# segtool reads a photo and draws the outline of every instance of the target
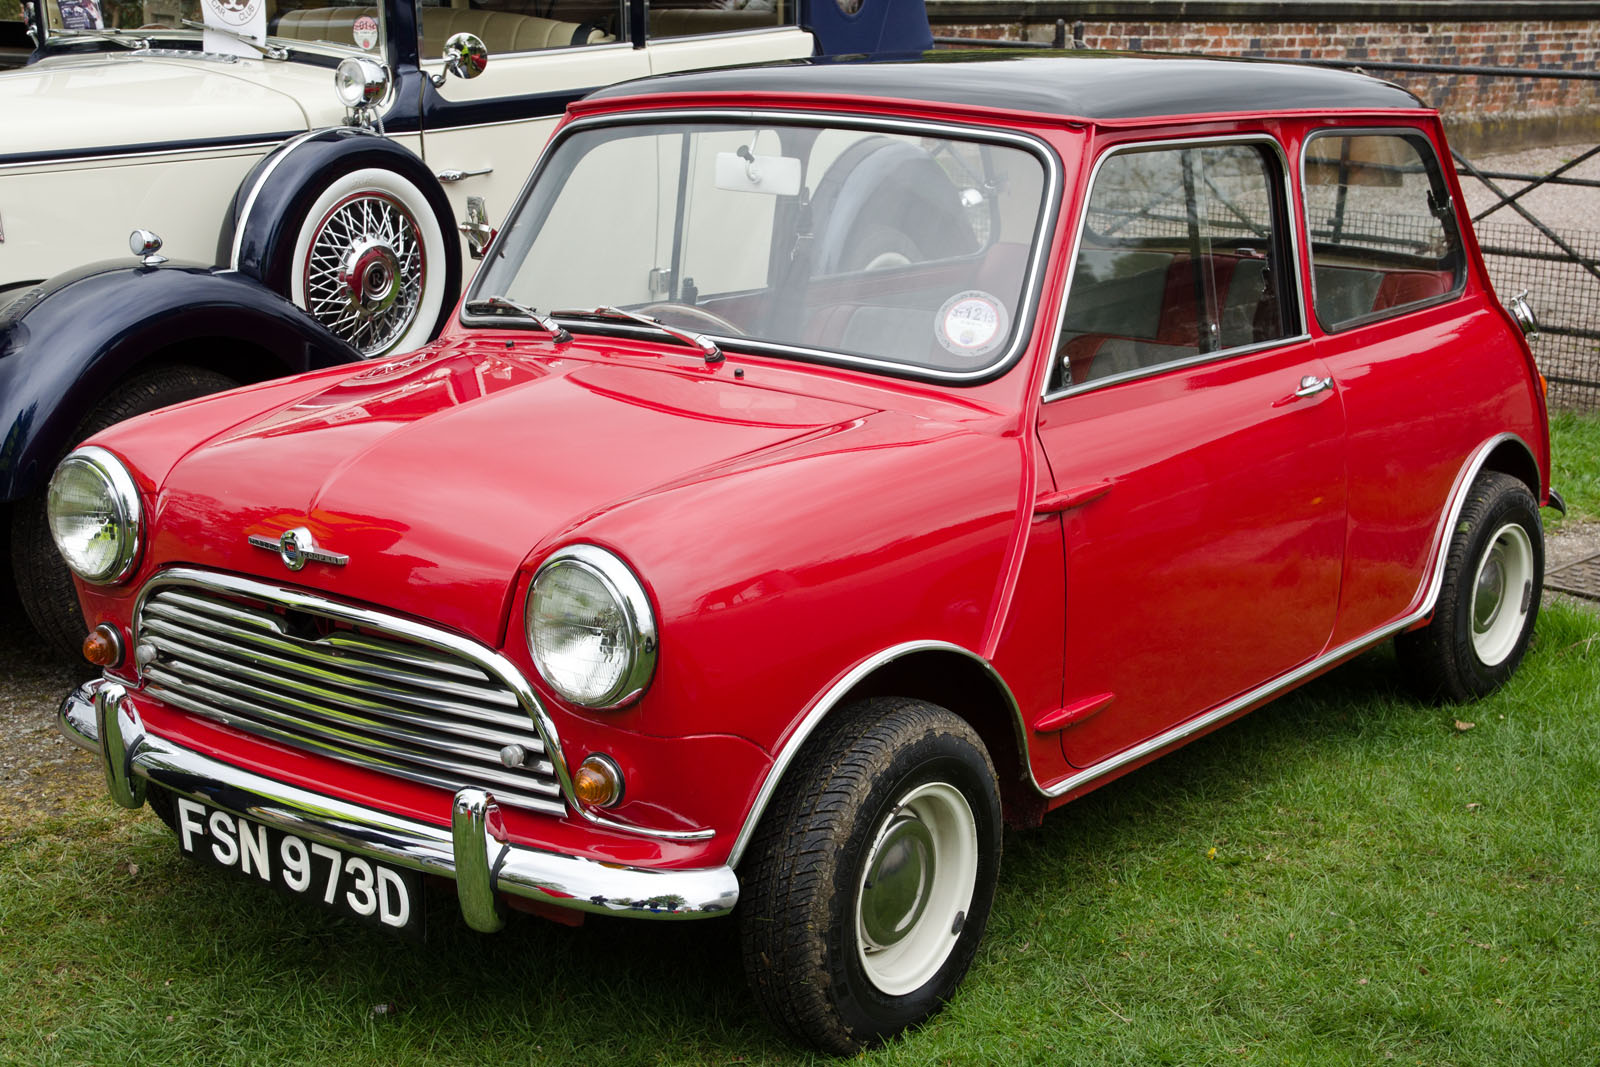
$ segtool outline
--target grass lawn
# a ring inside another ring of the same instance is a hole
[[[1587,1064],[1600,1044],[1600,839],[1593,814],[1600,789],[1600,614],[1547,602],[1528,661],[1508,688],[1471,708],[1430,707],[1405,696],[1387,646],[1051,816],[1041,830],[1008,835],[999,897],[986,942],[954,1003],[922,1031],[858,1058],[873,1064]],[[505,933],[484,938],[463,928],[451,899],[432,901],[427,945],[395,942],[181,857],[151,813],[128,814],[98,800],[78,802],[62,816],[0,826],[0,1063],[55,1064],[605,1064],[813,1062],[769,1032],[746,997],[730,923],[643,924],[598,920],[576,930],[517,916]],[[1558,426],[1557,481],[1579,513],[1600,516],[1600,419]]]

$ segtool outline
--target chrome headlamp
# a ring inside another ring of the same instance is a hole
[[[358,111],[369,110],[383,103],[390,90],[390,78],[387,68],[374,60],[364,57],[348,57],[341,61],[335,71],[334,83],[336,95],[347,108]]]
[[[82,579],[93,584],[113,584],[127,577],[137,564],[142,546],[142,512],[138,490],[130,473],[114,455],[101,447],[85,446],[69,454],[57,468],[49,484],[47,496],[47,519],[54,543],[70,569]]]
[[[594,545],[577,545],[564,547],[544,562],[535,574],[525,607],[525,628],[532,657],[543,678],[566,700],[586,707],[604,709],[617,707],[638,697],[648,685],[656,663],[657,635],[654,616],[643,586],[629,568],[613,554]]]

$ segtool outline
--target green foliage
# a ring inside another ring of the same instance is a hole
[[[1550,604],[1522,670],[1506,690],[1472,707],[1425,706],[1406,697],[1389,650],[1373,652],[1274,704],[1052,814],[1041,830],[1009,834],[997,908],[976,965],[953,1004],[923,1030],[860,1059],[879,1064],[1412,1064],[1584,1064],[1600,1044],[1599,838],[1592,825],[1600,771],[1600,616],[1568,605]],[[499,1064],[815,1063],[768,1031],[745,992],[730,923],[648,924],[598,920],[573,930],[517,915],[506,932],[485,938],[465,930],[448,893],[429,901],[427,945],[389,940],[234,876],[181,859],[169,835],[148,812],[133,816],[96,800],[54,819],[0,823],[0,1062],[38,1064]]]
[[[1552,485],[1562,493],[1568,505],[1571,518],[1585,520],[1600,519],[1600,414],[1560,411],[1552,414]]]
[[[0,0],[0,20],[9,21],[21,21],[22,15],[20,0]]]

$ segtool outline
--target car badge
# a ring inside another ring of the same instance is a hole
[[[298,527],[286,531],[276,538],[255,534],[247,535],[249,545],[278,553],[284,564],[290,571],[301,571],[308,562],[319,562],[337,566],[346,566],[350,557],[346,554],[331,552],[318,548],[308,528]]]

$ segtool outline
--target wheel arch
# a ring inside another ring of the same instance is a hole
[[[781,783],[816,736],[820,726],[866,698],[890,695],[918,699],[943,707],[972,726],[995,764],[1005,821],[1012,825],[1037,825],[1045,811],[1045,802],[1029,775],[1020,711],[1008,685],[988,662],[973,652],[947,642],[923,641],[894,646],[858,664],[815,701],[799,725],[783,743],[734,844],[728,863],[736,868]]]
[[[1494,444],[1485,459],[1480,470],[1492,470],[1514,477],[1525,483],[1536,500],[1542,499],[1542,478],[1538,463],[1528,445],[1520,437],[1508,436]]]
[[[137,267],[103,271],[53,290],[0,327],[0,493],[0,502],[20,499],[39,489],[89,412],[129,376],[165,365],[189,365],[218,372],[244,384],[359,359],[358,353],[275,294],[242,275],[171,265],[156,269]]]

